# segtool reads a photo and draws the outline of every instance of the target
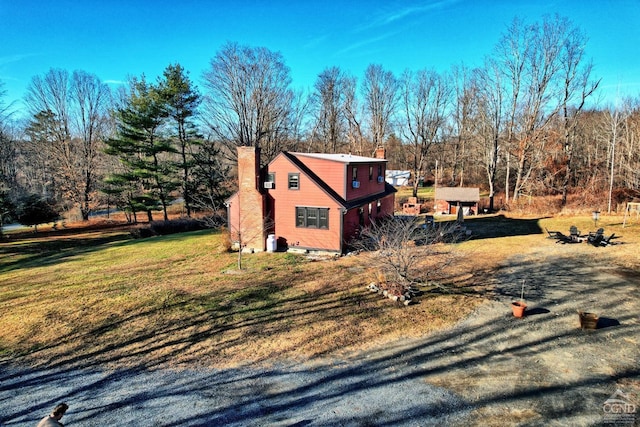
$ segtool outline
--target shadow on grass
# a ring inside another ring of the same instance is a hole
[[[544,231],[540,228],[539,222],[542,218],[524,219],[508,218],[503,215],[495,215],[497,216],[479,217],[467,217],[464,221],[464,226],[472,232],[471,239],[486,239],[502,237],[528,235],[534,235],[543,234]]]
[[[45,265],[53,265],[63,262],[71,258],[103,250],[108,247],[131,245],[153,242],[156,238],[159,242],[174,239],[182,239],[197,233],[212,233],[212,230],[206,230],[140,239],[133,239],[127,228],[116,231],[106,231],[92,232],[73,230],[66,230],[57,234],[53,232],[38,234],[24,235],[20,238],[13,238],[9,240],[0,241],[0,273],[20,269],[37,267]]]
[[[179,323],[167,322],[133,336],[129,341],[109,344],[107,332],[112,324],[62,337],[54,346],[59,346],[57,357],[38,370],[5,365],[0,372],[0,424],[10,426],[32,421],[63,399],[72,405],[67,421],[77,423],[107,423],[117,412],[120,425],[153,425],[153,419],[162,419],[162,425],[366,425],[391,426],[423,424],[434,425],[468,425],[470,419],[482,426],[484,420],[472,411],[480,409],[534,414],[528,421],[540,425],[552,420],[560,425],[594,425],[602,422],[602,404],[621,384],[639,384],[638,347],[629,338],[640,336],[637,313],[629,304],[623,305],[637,286],[617,276],[595,275],[584,266],[587,261],[563,256],[540,264],[525,259],[495,273],[501,307],[479,323],[472,317],[452,328],[419,340],[399,342],[343,360],[319,360],[310,365],[285,361],[261,367],[248,365],[228,370],[195,369],[209,354],[255,338],[276,334],[288,327],[287,321],[319,313],[339,320],[335,307],[346,306],[355,311],[370,295],[333,300],[320,298],[331,294],[331,290],[270,301],[258,306],[244,306],[241,301],[224,311],[213,309],[183,317]],[[580,331],[575,310],[585,305],[615,317],[617,324],[602,330]],[[519,283],[511,283],[513,277],[527,277],[527,301],[542,308],[536,315],[514,320],[507,305],[520,294]],[[104,346],[84,355],[64,350],[69,343],[91,338],[105,341]],[[163,370],[168,362],[191,353],[194,367],[183,371]],[[563,371],[578,361],[586,366],[596,363],[603,369],[583,369],[564,376]],[[101,370],[100,365],[117,363],[129,369]],[[141,313],[113,321],[122,327]],[[15,395],[30,395],[23,405],[15,405]],[[275,282],[266,281],[272,292],[283,287]],[[187,297],[175,306],[197,303]],[[449,391],[429,385],[445,386]]]

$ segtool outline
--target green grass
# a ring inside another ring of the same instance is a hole
[[[429,200],[433,200],[435,191],[434,187],[418,187],[418,191],[417,195],[418,199],[422,201]],[[413,196],[413,187],[404,186],[404,187],[397,187],[396,200],[402,202],[408,198]]]

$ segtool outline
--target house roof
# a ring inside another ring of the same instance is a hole
[[[339,162],[344,163],[362,163],[383,162],[387,162],[387,160],[378,158],[360,156],[348,154],[339,154],[317,153],[307,153],[291,152],[291,154],[297,157],[308,157],[327,160]]]
[[[480,199],[479,192],[479,188],[463,187],[436,187],[435,192],[434,199],[437,200],[455,201],[470,202],[478,202]]]
[[[410,178],[411,174],[411,171],[407,170],[391,170],[387,169],[385,172],[386,177],[389,178]]]
[[[397,191],[393,186],[385,182],[385,188],[383,192],[369,195],[363,198],[347,201],[343,198],[323,180],[309,168],[304,164],[303,160],[298,157],[308,156],[306,157],[316,157],[314,156],[309,156],[308,153],[292,153],[284,151],[281,154],[295,165],[303,173],[310,179],[330,197],[344,209],[349,210],[370,202],[384,197]],[[379,160],[379,159],[360,157],[360,159]]]

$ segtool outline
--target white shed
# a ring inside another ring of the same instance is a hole
[[[409,181],[411,176],[411,172],[402,170],[385,170],[385,181],[390,184],[394,186],[405,186],[409,185]]]

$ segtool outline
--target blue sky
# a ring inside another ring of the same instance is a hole
[[[178,62],[188,70],[193,80],[198,84],[211,59],[228,40],[252,46],[262,46],[281,53],[290,69],[294,88],[311,89],[318,74],[327,67],[337,66],[360,79],[368,64],[377,63],[398,75],[406,69],[416,70],[426,68],[442,72],[461,62],[470,67],[481,65],[483,58],[491,53],[500,36],[516,15],[529,22],[538,21],[546,14],[557,13],[568,18],[588,35],[587,54],[594,62],[595,75],[602,78],[601,94],[605,103],[614,103],[617,96],[640,96],[640,0],[539,0],[502,0],[470,1],[466,0],[384,1],[306,1],[286,0],[258,1],[225,1],[47,0],[0,0],[0,80],[5,83],[6,103],[23,98],[31,76],[45,74],[50,68],[79,69],[96,74],[104,81],[114,86],[132,76],[144,75],[154,80],[167,65]]]

